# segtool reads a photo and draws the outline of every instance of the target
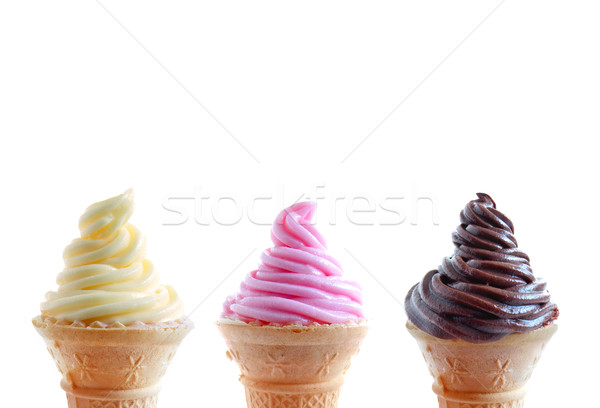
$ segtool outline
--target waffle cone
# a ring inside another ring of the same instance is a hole
[[[477,344],[459,340],[446,340],[435,338],[415,327],[409,322],[406,327],[417,341],[431,374],[434,378],[433,391],[438,395],[439,408],[521,408],[526,394],[525,386],[542,354],[547,343],[557,329],[556,324],[525,333],[516,333],[494,342]]]
[[[241,372],[240,380],[245,388],[248,408],[298,408],[302,407],[321,408],[335,408],[338,404],[339,394],[343,381],[343,375],[349,367],[351,358],[359,351],[359,346],[367,331],[367,324],[349,325],[294,326],[254,326],[235,321],[221,320],[217,325],[226,341],[228,348],[227,356],[238,364]]]
[[[66,392],[69,408],[152,408],[156,407],[160,381],[165,372],[181,341],[192,327],[190,323],[184,322],[168,326],[135,328],[131,327],[83,327],[59,323],[50,318],[39,316],[33,319],[33,324],[45,341],[49,351],[63,377],[61,385]]]

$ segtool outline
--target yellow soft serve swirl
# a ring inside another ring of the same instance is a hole
[[[90,205],[79,219],[79,226],[81,237],[74,240],[66,247],[63,254],[65,269],[57,276],[58,291],[46,293],[46,301],[41,304],[41,313],[60,320],[79,321],[86,323],[97,321],[109,323],[117,321],[126,324],[137,322],[152,323],[174,320],[183,316],[183,305],[174,289],[169,286],[160,285],[158,273],[151,262],[145,258],[146,252],[146,240],[137,228],[128,222],[133,210],[133,193],[131,189],[118,196]]]

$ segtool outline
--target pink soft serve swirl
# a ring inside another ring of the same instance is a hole
[[[337,260],[327,253],[327,247],[323,236],[310,224],[316,209],[316,202],[299,202],[284,210],[278,215],[272,227],[271,236],[274,246],[264,251],[258,269],[249,273],[241,284],[239,293],[226,299],[222,316],[239,319],[246,322],[307,325],[313,323],[330,324],[354,322],[364,318],[362,307],[362,289],[357,283],[341,279],[342,269]]]

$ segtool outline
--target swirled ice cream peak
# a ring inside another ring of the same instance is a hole
[[[453,255],[443,259],[439,267],[427,273],[421,281],[410,289],[405,300],[405,309],[412,324],[431,335],[443,339],[460,339],[475,343],[496,341],[512,333],[532,331],[552,323],[558,316],[558,308],[551,300],[544,281],[534,276],[528,255],[518,247],[513,224],[509,218],[497,209],[494,201],[487,194],[477,193],[478,198],[467,203],[460,215],[461,223],[451,236],[455,247]]]
[[[272,227],[271,236],[274,246],[264,251],[261,256],[261,262],[257,270],[251,271],[240,285],[239,293],[226,299],[222,316],[263,324],[296,324],[305,325],[313,323],[330,324],[354,322],[364,318],[362,307],[362,290],[357,283],[343,280],[341,267],[338,261],[327,252],[327,246],[323,237],[311,222],[316,210],[316,204],[312,202],[299,202],[282,211],[277,217]]]
[[[93,321],[131,323],[138,321],[147,323],[168,321],[180,318],[183,314],[183,305],[174,289],[160,284],[159,276],[153,265],[146,257],[146,239],[137,228],[128,222],[133,212],[133,192],[130,188],[122,194],[89,206],[79,220],[80,237],[73,240],[65,249],[63,253],[65,268],[57,277],[58,291],[46,293],[46,301],[41,304],[41,313],[62,320],[89,323]]]

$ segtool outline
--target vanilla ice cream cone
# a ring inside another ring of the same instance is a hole
[[[54,318],[39,316],[33,319],[33,324],[44,339],[50,352],[63,376],[61,386],[66,391],[69,408],[151,408],[156,407],[161,378],[164,374],[180,343],[192,327],[188,320],[160,324],[142,325],[138,327],[127,327],[120,324],[87,326],[79,324],[57,322]]]
[[[340,325],[282,326],[257,326],[230,319],[221,319],[217,324],[226,341],[228,348],[227,356],[237,363],[242,374],[240,380],[245,387],[248,408],[306,407],[319,408],[334,408],[338,406],[340,388],[343,382],[343,375],[349,367],[351,358],[359,351],[359,346],[367,331],[366,323]]]
[[[434,380],[433,391],[438,395],[439,408],[522,408],[526,390],[526,384],[539,360],[546,345],[557,329],[557,324],[552,324],[540,329],[523,333],[513,333],[497,341],[484,343],[473,343],[460,340],[445,340],[434,337],[420,330],[409,322],[407,327],[412,336],[416,339]]]

